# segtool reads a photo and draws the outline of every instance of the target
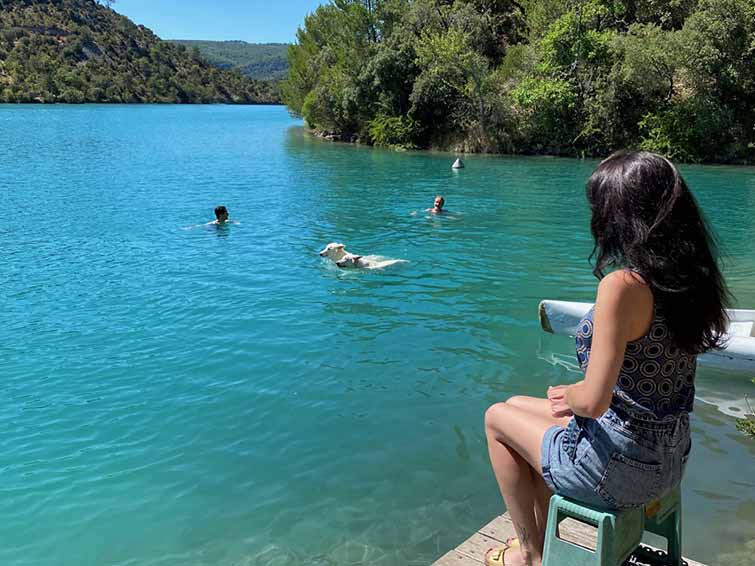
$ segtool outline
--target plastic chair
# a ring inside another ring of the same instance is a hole
[[[668,551],[666,557],[666,565],[682,566],[681,543],[681,495],[679,485],[643,508],[615,512],[602,510],[556,495],[551,498],[545,537],[543,566],[621,566],[638,547],[645,530],[666,538]],[[579,545],[559,538],[557,534],[558,525],[567,517],[597,527],[597,544],[594,550]]]

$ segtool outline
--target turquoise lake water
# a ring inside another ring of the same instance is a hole
[[[591,247],[583,185],[596,162],[542,158],[469,157],[464,171],[451,172],[449,154],[398,153],[331,143],[311,138],[283,107],[101,106],[51,107],[0,106],[0,233],[4,323],[0,331],[3,394],[0,408],[0,564],[7,566],[176,565],[428,565],[502,510],[485,449],[481,418],[487,405],[515,393],[542,395],[548,385],[578,380],[572,340],[543,334],[536,319],[540,299],[592,300],[596,284],[586,260]],[[755,537],[755,443],[736,432],[734,419],[755,389],[746,377],[700,370],[694,425],[694,447],[685,483],[685,554],[714,565]],[[755,308],[755,168],[683,166],[682,171],[717,230],[727,253],[726,275],[741,307]],[[316,254],[328,241],[343,241],[351,251],[410,260],[383,272],[340,271]],[[225,204],[240,224],[221,228],[205,227],[216,204]],[[436,193],[443,193],[455,218],[409,213],[430,206]]]

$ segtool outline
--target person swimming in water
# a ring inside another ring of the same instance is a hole
[[[424,209],[420,212],[427,212],[434,215],[448,215],[453,218],[455,215],[444,209],[445,201],[444,197],[441,195],[437,195],[434,200],[433,206],[430,208]],[[411,216],[416,216],[419,211],[415,211],[411,212]]]
[[[240,224],[238,222],[229,218],[229,213],[227,207],[220,205],[215,207],[214,211],[216,218],[216,220],[207,223],[206,225],[215,225]]]
[[[215,207],[214,212],[217,219],[208,223],[210,225],[219,225],[226,224],[229,220],[229,214],[227,209],[224,205],[220,205]]]
[[[432,208],[425,209],[425,212],[429,212],[433,214],[442,214],[445,212],[443,209],[445,202],[445,198],[441,195],[437,195],[434,200],[434,203]]]
[[[220,205],[214,208],[214,212],[216,219],[207,223],[192,225],[181,229],[186,230],[190,230],[200,228],[205,228],[213,226],[217,227],[231,225],[231,224],[236,225],[240,224],[238,221],[230,219],[228,210],[226,206]]]

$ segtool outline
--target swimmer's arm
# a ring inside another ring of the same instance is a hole
[[[636,303],[633,299],[633,292],[617,271],[601,280],[598,290],[593,318],[593,331],[591,352],[584,380],[569,387],[566,392],[566,401],[574,414],[589,418],[600,418],[609,408],[624,358],[626,345],[630,338],[631,326],[628,322],[636,312]]]

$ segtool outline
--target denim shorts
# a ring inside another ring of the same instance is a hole
[[[681,482],[691,445],[688,413],[684,413],[672,421],[652,421],[633,418],[612,408],[597,420],[574,416],[566,428],[554,426],[547,430],[542,441],[542,464],[543,476],[548,487],[556,493],[596,507],[608,509],[626,509],[642,506]]]

